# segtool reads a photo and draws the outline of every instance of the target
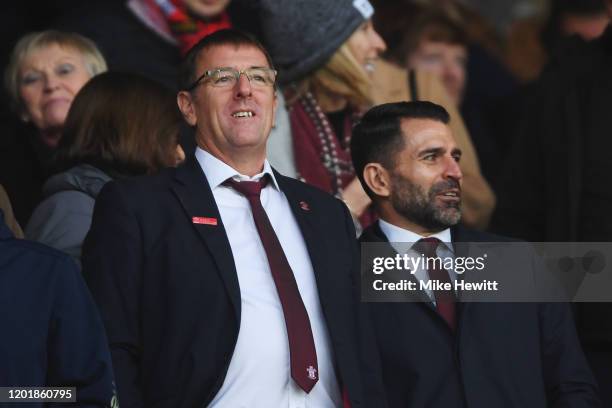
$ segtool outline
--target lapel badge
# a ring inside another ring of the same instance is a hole
[[[310,208],[308,203],[304,201],[300,201],[299,205],[302,210],[306,211],[310,211]]]
[[[206,225],[217,226],[218,222],[217,223],[217,218],[207,217],[192,217],[192,220],[193,224],[199,224]]]

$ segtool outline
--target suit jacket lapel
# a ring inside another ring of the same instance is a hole
[[[190,222],[202,240],[216,264],[238,318],[240,320],[240,310],[241,300],[238,280],[234,261],[230,245],[213,195],[207,180],[197,160],[192,155],[185,164],[176,170],[175,181],[172,189],[183,207]],[[193,217],[206,217],[216,220],[217,225],[194,223]]]
[[[365,230],[359,240],[363,243],[372,242],[389,243],[388,239],[380,227],[379,223],[377,222]],[[413,303],[415,298],[421,300],[415,303],[419,303],[432,311],[437,315],[438,315],[434,305],[429,296],[425,291],[419,289],[410,297]],[[389,250],[388,254],[384,254],[384,256],[395,256],[397,253],[393,247],[389,244]],[[419,280],[414,277],[411,274],[408,279],[416,283],[417,287],[420,285]]]
[[[312,203],[305,201],[303,197],[290,188],[289,183],[286,182],[285,177],[274,171],[276,179],[281,190],[287,198],[289,205],[301,231],[308,251],[318,285],[319,292],[328,285],[322,284],[328,275],[327,271],[328,265],[326,253],[327,249],[320,238],[324,231],[318,231],[313,223],[312,218],[317,216],[316,211],[316,207],[311,207]],[[327,296],[320,296],[322,304],[327,300]]]

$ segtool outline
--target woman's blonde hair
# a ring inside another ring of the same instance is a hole
[[[324,66],[315,71],[303,80],[297,85],[296,94],[288,98],[288,103],[290,104],[305,92],[311,90],[324,112],[331,102],[339,97],[345,98],[351,106],[358,107],[366,107],[372,105],[371,88],[371,80],[366,72],[353,55],[346,41],[336,51]]]
[[[4,79],[5,87],[9,95],[12,108],[19,114],[23,108],[19,90],[19,84],[20,80],[19,75],[20,67],[24,60],[31,52],[54,45],[74,50],[81,54],[85,63],[86,68],[92,77],[107,70],[107,65],[105,60],[101,53],[93,41],[79,34],[54,30],[48,30],[39,32],[33,32],[21,37],[14,47],[4,74]]]

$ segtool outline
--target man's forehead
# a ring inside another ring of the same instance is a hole
[[[402,119],[401,124],[401,128],[407,145],[415,149],[426,148],[435,145],[439,147],[446,147],[453,148],[457,146],[449,126],[437,120],[421,118],[411,118],[409,119]]]
[[[260,49],[253,45],[247,44],[222,44],[218,45],[214,45],[200,53],[197,60],[198,66],[207,68],[224,66],[225,67],[232,67],[242,65],[246,67],[254,66],[265,67],[269,66],[266,56]]]

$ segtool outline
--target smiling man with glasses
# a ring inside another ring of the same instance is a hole
[[[352,219],[342,201],[273,170],[266,158],[266,144],[274,119],[277,103],[275,86],[276,72],[265,49],[249,35],[236,30],[222,30],[204,39],[191,50],[184,61],[182,87],[176,99],[187,123],[195,129],[197,152],[182,166],[151,177],[110,183],[100,194],[83,257],[85,275],[106,323],[121,405],[133,407],[369,407],[385,407],[373,338],[361,311],[357,293],[358,259]]]

